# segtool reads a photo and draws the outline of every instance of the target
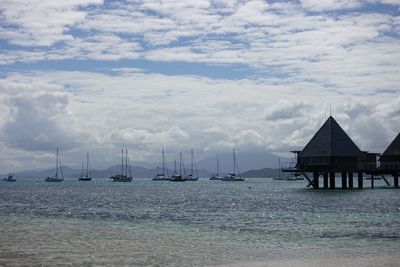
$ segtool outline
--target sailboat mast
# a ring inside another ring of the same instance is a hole
[[[180,156],[179,171],[179,175],[181,175],[182,171],[182,152],[180,152]]]
[[[133,174],[131,164],[130,159],[128,159],[129,167],[129,172],[130,176],[128,177],[133,177]]]
[[[217,176],[219,176],[219,157],[217,154]]]
[[[233,162],[234,166],[233,170],[234,169],[233,173],[235,176],[236,172],[236,162],[235,149],[233,149]]]
[[[54,176],[58,177],[58,168],[59,154],[58,148],[57,146],[56,160],[56,175]]]
[[[281,166],[280,157],[278,160],[279,166],[279,170],[278,168],[279,172],[278,177],[281,178]]]
[[[128,152],[126,149],[126,175],[128,178],[128,169],[129,171],[129,177],[133,177],[132,172],[133,174],[132,170],[130,158],[128,158]]]
[[[174,171],[176,175],[177,173],[177,169],[176,158],[174,161]]]
[[[123,170],[124,170],[123,166],[124,164],[123,163],[124,151],[122,148],[122,158],[121,163],[122,161],[121,168],[121,173],[123,176]]]
[[[84,175],[84,162],[82,159],[82,166],[81,177],[85,176]]]
[[[62,179],[64,178],[63,173],[62,164],[60,156],[59,158],[59,162],[61,175]]]
[[[194,161],[193,156],[193,149],[191,149],[191,173],[192,177],[194,173],[193,164],[193,159]]]
[[[89,177],[89,153],[87,153],[87,162],[86,166],[87,164],[86,168],[87,166],[86,170],[87,168],[86,173],[87,177]]]
[[[125,164],[126,162],[125,167],[125,175],[128,176],[128,151],[126,148],[126,155],[125,162],[126,160]]]
[[[165,161],[164,148],[162,148],[162,153],[163,167],[163,173],[161,174],[165,175]]]

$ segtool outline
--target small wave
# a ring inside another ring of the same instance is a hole
[[[361,238],[374,239],[393,239],[395,240],[400,239],[400,234],[390,233],[374,233],[366,232],[346,233],[334,233],[331,232],[327,233],[322,233],[319,238],[358,238],[363,239]]]

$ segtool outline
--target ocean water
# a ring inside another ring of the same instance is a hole
[[[227,182],[203,180],[183,183],[157,182],[146,179],[138,179],[130,183],[114,183],[105,179],[86,182],[67,180],[61,183],[46,183],[41,180],[20,180],[13,183],[0,181],[0,265],[76,265],[178,266],[249,266],[253,261],[267,265],[281,261],[304,263],[310,260],[321,259],[362,259],[374,266],[376,257],[382,257],[397,266],[400,249],[400,190],[382,187],[374,189],[325,191],[306,188],[306,181],[287,182],[268,179],[248,179],[243,182]]]

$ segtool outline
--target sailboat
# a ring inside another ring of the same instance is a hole
[[[62,167],[61,160],[59,156],[59,151],[57,147],[56,158],[56,174],[53,176],[49,176],[45,178],[45,181],[48,182],[60,182],[64,180]],[[59,172],[58,171],[60,168],[61,177],[58,176]]]
[[[217,154],[217,169],[216,174],[211,176],[209,179],[210,180],[222,180],[222,178],[224,177],[220,176],[219,171],[219,158]]]
[[[79,181],[90,181],[91,179],[89,172],[90,164],[89,157],[89,153],[87,153],[86,170],[86,174],[84,174],[84,164],[82,160],[82,172],[80,178],[79,176]]]
[[[295,181],[304,180],[304,177],[301,176],[301,173],[295,172],[297,173],[293,173],[288,176],[284,178],[284,180],[289,181]]]
[[[162,148],[162,173],[157,173],[156,176],[151,180],[156,181],[165,181],[169,180],[169,178],[166,174],[165,176],[165,161],[164,148]]]
[[[235,152],[235,149],[233,149],[233,173],[228,174],[223,177],[222,180],[223,181],[244,181],[244,178],[241,177],[240,174],[237,164]],[[238,173],[236,175],[236,169]]]
[[[7,178],[2,179],[5,181],[11,182],[15,182],[16,180],[16,178],[14,174],[13,173],[9,173]]]
[[[295,173],[291,173],[290,175],[283,177],[282,174],[282,168],[280,158],[278,161],[279,164],[278,175],[272,179],[275,180],[280,180],[293,181],[304,180],[304,178],[300,175],[302,174],[297,172]]]
[[[179,174],[178,172],[177,174],[176,165],[176,159],[175,162],[175,170],[174,175],[172,175],[169,179],[169,181],[178,182],[182,182],[186,181],[186,177],[182,175],[182,167],[183,163],[182,156],[182,152],[180,152]],[[183,168],[184,170],[184,165]]]
[[[274,180],[283,180],[286,178],[282,177],[282,171],[280,159],[278,159],[279,168],[278,170],[278,174],[277,176],[272,179]]]
[[[126,148],[125,163],[125,167],[124,164],[124,151],[122,148],[122,158],[121,163],[122,161],[121,168],[121,174],[114,175],[109,178],[112,179],[113,182],[131,182],[132,180],[132,172],[130,164],[128,168],[128,151]],[[128,176],[128,175],[128,170],[129,168],[130,176]]]
[[[194,160],[193,152],[193,148],[191,151],[191,173],[187,176],[186,181],[198,181],[199,177],[198,172],[197,165]],[[195,178],[194,175],[194,164],[195,164],[197,176]]]

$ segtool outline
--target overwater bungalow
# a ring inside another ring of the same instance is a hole
[[[400,132],[382,154],[379,159],[381,168],[389,170],[394,169],[399,169],[400,167]]]
[[[301,151],[291,151],[296,154],[296,164],[292,167],[281,170],[287,172],[298,172],[303,174],[313,188],[320,188],[319,179],[322,174],[323,178],[323,188],[335,189],[336,173],[341,174],[341,186],[343,189],[348,188],[353,188],[353,174],[357,172],[358,180],[358,187],[363,189],[363,179],[364,173],[371,175],[371,187],[374,187],[374,175],[381,175],[389,186],[391,184],[384,178],[384,174],[389,174],[394,176],[394,186],[398,188],[398,174],[400,170],[400,134],[396,138],[380,158],[381,167],[377,166],[378,153],[372,153],[360,150],[359,148],[341,127],[331,115]],[[385,168],[392,168],[390,172],[385,172]]]
[[[344,131],[332,116],[327,119],[327,120],[304,148],[302,151],[298,151],[297,158],[297,165],[296,167],[304,171],[336,172],[348,171],[360,169],[365,158],[365,155]]]
[[[379,159],[380,163],[380,171],[386,173],[391,174],[394,178],[394,187],[399,187],[399,183],[398,179],[400,171],[400,133],[399,133],[382,154]]]

